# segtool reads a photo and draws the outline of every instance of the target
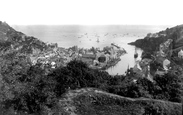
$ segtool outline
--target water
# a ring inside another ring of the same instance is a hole
[[[85,48],[98,47],[101,49],[106,46],[108,46],[112,43],[114,43],[124,48],[127,52],[128,53],[121,56],[121,60],[117,65],[113,67],[108,69],[107,72],[112,75],[119,74],[124,74],[128,67],[133,67],[135,63],[134,57],[135,47],[127,44],[141,38],[145,37],[147,33],[152,33],[160,31],[165,29],[170,26],[151,26],[125,25],[120,26],[120,25],[90,26],[71,25],[69,26],[65,25],[59,26],[49,26],[39,25],[36,25],[32,26],[13,26],[15,29],[24,33],[27,35],[36,37],[45,42],[50,43],[58,43],[59,46],[67,48],[76,45],[81,48]],[[139,60],[143,50],[139,49],[137,51],[139,55],[138,58]],[[96,41],[98,40],[99,42]]]

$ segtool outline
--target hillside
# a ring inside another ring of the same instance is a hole
[[[144,98],[130,98],[117,95],[105,92],[101,90],[94,88],[81,88],[83,89],[71,90],[62,95],[62,97],[57,101],[57,105],[52,109],[45,108],[44,111],[43,111],[38,114],[45,115],[96,115],[182,115],[182,104],[180,103],[176,103],[165,101],[152,99]],[[36,114],[18,113],[14,113],[13,110],[9,109],[9,111],[1,111],[0,114],[7,115],[38,115]]]
[[[168,28],[165,30],[155,33],[151,33],[147,34],[147,36],[143,39],[139,39],[134,42],[128,44],[134,45],[144,50],[144,54],[148,53],[154,55],[155,58],[156,56],[156,60],[155,61],[159,62],[157,63],[161,62],[161,58],[163,59],[167,58],[171,63],[170,65],[172,69],[169,70],[177,73],[181,79],[181,83],[183,86],[183,79],[182,75],[183,75],[182,71],[183,65],[183,59],[178,57],[178,53],[182,48],[183,50],[183,25],[179,25],[177,26],[170,28]],[[160,55],[159,58],[157,54],[161,52],[160,50],[164,51],[165,56],[162,58]],[[168,44],[168,41],[171,41],[167,48],[166,47],[166,41]],[[183,91],[183,89],[181,89],[182,91]],[[183,96],[183,92],[182,93]],[[161,47],[162,46],[164,47]]]
[[[0,22],[1,33],[0,40],[0,48],[2,55],[0,58],[0,90],[1,88],[0,97],[0,115],[40,115],[51,115],[55,114],[72,115],[114,115],[124,114],[127,115],[142,115],[151,114],[180,115],[182,111],[181,104],[180,84],[178,77],[175,73],[170,73],[160,76],[154,76],[155,83],[143,78],[139,77],[135,82],[134,80],[135,76],[134,72],[128,69],[126,75],[122,75],[110,76],[107,72],[96,69],[91,69],[87,64],[80,60],[72,60],[65,66],[60,66],[50,69],[50,65],[44,67],[40,64],[31,64],[27,54],[44,50],[46,54],[42,57],[49,57],[50,54],[54,54],[52,49],[49,49],[49,46],[36,38],[27,36],[24,34],[15,30],[5,23]],[[59,49],[65,54],[60,56],[68,59],[67,50],[63,49]],[[146,41],[148,41],[151,36],[155,36],[150,34]],[[180,43],[181,39],[177,39]],[[57,55],[52,55],[58,58]],[[94,88],[87,88],[92,87]]]
[[[43,42],[39,40],[38,39],[31,36],[27,36],[24,34],[15,30],[7,24],[8,23],[2,22],[0,20],[0,51],[6,51],[14,49],[12,50],[18,50],[22,53],[28,53],[28,54],[33,52],[33,50],[38,50],[42,51],[42,50],[46,49],[47,45]]]
[[[120,96],[102,91],[97,89],[89,88],[82,88],[84,89],[72,90],[70,91],[63,95],[63,96],[59,101],[56,108],[51,112],[50,113],[54,114],[75,115],[123,115],[145,115],[149,114],[156,115],[162,114],[167,115],[181,115],[182,111],[182,107],[180,103],[175,103],[166,101],[158,100],[143,98],[131,98]]]
[[[134,42],[128,44],[134,45],[144,50],[145,51],[151,52],[159,50],[159,45],[169,39],[172,39],[173,40],[172,44],[172,48],[175,49],[179,48],[183,46],[183,25],[178,25],[180,26],[171,27],[173,28],[168,28],[165,30],[155,33],[151,33],[147,34],[147,36],[143,39],[139,39]]]

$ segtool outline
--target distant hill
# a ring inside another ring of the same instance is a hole
[[[161,31],[157,33],[151,33],[147,34],[147,36],[143,39],[139,39],[134,42],[128,44],[134,45],[144,50],[145,51],[151,52],[159,50],[159,45],[164,42],[168,39],[172,39],[173,40],[172,45],[172,49],[174,50],[178,48],[181,49],[179,48],[183,47],[183,25],[179,25],[171,28],[167,28],[166,30]]]
[[[18,50],[22,53],[30,54],[31,53],[35,50],[39,50],[41,51],[47,48],[47,45],[43,42],[38,39],[31,36],[26,36],[26,35],[22,33],[17,31],[11,27],[5,22],[1,22],[0,20],[0,50],[1,52],[10,50],[14,49],[12,50]]]

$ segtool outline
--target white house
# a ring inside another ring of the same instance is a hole
[[[170,61],[167,59],[166,58],[163,62],[163,67],[166,72],[169,68],[168,68],[170,64]]]
[[[183,50],[181,49],[178,53],[178,57],[181,58],[183,58]]]

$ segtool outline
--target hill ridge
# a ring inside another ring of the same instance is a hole
[[[59,112],[60,112],[72,115],[79,115],[78,113],[78,109],[75,103],[77,103],[77,102],[74,101],[76,101],[75,98],[77,98],[81,96],[86,96],[87,100],[89,99],[87,98],[93,98],[97,95],[103,95],[108,97],[109,98],[117,100],[121,100],[120,99],[133,102],[138,104],[141,101],[145,103],[145,102],[150,103],[152,100],[154,104],[155,103],[162,103],[166,105],[172,105],[176,106],[181,107],[182,104],[180,103],[166,101],[154,99],[142,98],[133,98],[121,96],[114,94],[106,92],[96,88],[80,88],[82,89],[70,90],[64,94],[60,100],[59,99],[58,105],[59,105],[57,109],[59,108]],[[53,113],[58,112],[57,110],[55,111],[55,110],[51,112]],[[95,100],[93,101],[92,99],[91,103],[95,102]],[[82,103],[83,102],[79,102],[78,103]],[[76,100],[79,101],[81,100]]]

